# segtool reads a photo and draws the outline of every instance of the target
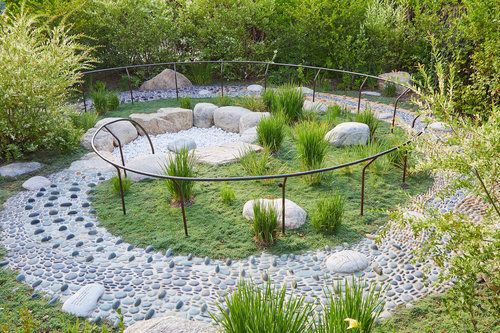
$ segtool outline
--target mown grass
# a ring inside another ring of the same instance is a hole
[[[153,245],[157,249],[171,248],[178,254],[192,254],[200,256],[241,258],[256,253],[260,250],[252,239],[251,222],[242,218],[242,207],[246,201],[258,198],[281,198],[280,180],[233,182],[231,186],[235,192],[235,199],[231,205],[224,204],[220,194],[222,183],[212,182],[195,183],[194,202],[187,210],[189,237],[184,236],[180,209],[170,206],[170,196],[163,180],[152,180],[133,184],[126,197],[127,215],[122,214],[119,199],[108,182],[99,185],[93,198],[93,205],[103,226],[114,234],[122,237],[128,242],[141,246]],[[309,186],[303,178],[288,178],[285,197],[295,202],[309,212],[313,212],[319,199],[339,193],[346,199],[343,223],[334,235],[325,235],[314,230],[308,221],[303,227],[278,236],[276,244],[268,250],[276,254],[300,252],[329,245],[333,246],[346,242],[351,243],[357,241],[367,233],[373,233],[386,222],[387,211],[414,195],[424,192],[431,185],[432,179],[426,174],[413,174],[408,179],[409,189],[405,191],[400,188],[402,171],[386,162],[384,168],[375,168],[367,172],[365,195],[365,216],[360,216],[361,165],[327,173],[319,186]],[[296,147],[288,135],[279,154],[270,157],[268,171],[275,174],[301,170]],[[247,174],[239,162],[222,166],[195,165],[195,173],[201,177],[241,176]],[[335,165],[346,160],[346,150],[329,146],[324,165]],[[379,133],[388,132],[388,125],[382,124]],[[351,155],[351,160],[362,157],[354,149],[355,155]]]

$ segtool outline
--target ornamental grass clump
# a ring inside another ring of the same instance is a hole
[[[120,194],[121,191],[120,186],[120,178],[116,176],[115,176],[111,178],[111,183],[113,191],[113,193],[118,194]],[[126,177],[122,177],[122,180],[121,178],[123,193],[125,194],[128,192],[132,185],[132,181],[128,178]]]
[[[275,113],[280,114],[283,116],[287,123],[291,124],[296,122],[302,119],[303,112],[304,96],[301,90],[291,85],[284,85],[276,90],[275,95],[272,106],[271,111]]]
[[[298,154],[300,160],[304,171],[318,169],[322,167],[327,151],[329,144],[324,138],[327,131],[327,125],[314,122],[302,122],[295,127],[295,137]],[[318,173],[306,176],[306,178],[310,184],[318,184],[321,180],[321,173]]]
[[[280,116],[275,115],[268,117],[262,118],[259,122],[256,129],[257,133],[257,141],[265,148],[270,152],[274,153],[278,152],[281,147],[285,134],[285,124],[283,120]]]
[[[245,170],[246,174],[255,176],[260,175],[265,175],[267,170],[270,156],[269,152],[265,151],[261,152],[257,152],[250,148],[240,152],[240,157],[239,161],[244,170]]]
[[[164,172],[166,175],[180,177],[195,177],[194,166],[195,161],[193,154],[189,152],[187,148],[182,148],[179,152],[173,156],[169,156],[168,164],[164,166]],[[180,204],[181,197],[188,204],[193,200],[193,193],[194,181],[186,180],[173,180],[167,179],[166,184],[167,188],[171,196],[173,204]]]
[[[224,204],[229,205],[233,204],[236,199],[236,195],[234,189],[228,185],[223,185],[220,189],[220,193],[221,199]]]
[[[329,197],[323,198],[317,203],[316,210],[312,212],[311,217],[311,225],[318,231],[322,232],[326,234],[333,234],[337,229],[341,225],[344,212],[344,208],[345,202],[344,198],[339,194],[335,194]]]
[[[378,128],[381,122],[377,119],[372,111],[368,109],[364,111],[357,114],[356,113],[355,120],[357,122],[366,124],[369,128],[370,132],[370,141],[374,141],[375,133]]]
[[[181,97],[179,101],[181,109],[182,108],[187,109],[191,109],[192,107],[191,99],[187,97]]]
[[[107,112],[116,110],[119,106],[119,100],[118,95],[114,92],[107,90],[104,83],[98,80],[94,86],[91,91],[90,96],[92,100],[94,109],[98,115],[102,115]]]
[[[255,332],[278,333],[296,333],[311,332],[312,328],[312,324],[313,308],[312,304],[306,303],[303,296],[288,295],[286,286],[278,289],[268,282],[262,288],[249,281],[241,280],[232,294],[225,297],[226,306],[218,305],[219,312],[217,315],[211,314],[212,318],[220,325],[225,333],[240,333]]]
[[[236,102],[237,105],[245,108],[255,112],[264,112],[268,110],[267,106],[263,99],[261,97],[247,96],[243,96],[239,98],[238,98]]]
[[[260,200],[256,200],[253,205],[253,209],[254,217],[252,226],[253,232],[255,239],[261,246],[266,247],[272,245],[275,240],[276,229],[278,224],[277,218],[278,220],[277,214],[272,205],[264,205]]]

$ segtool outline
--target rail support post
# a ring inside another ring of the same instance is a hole
[[[82,84],[82,96],[83,100],[84,112],[87,112],[87,108],[86,99],[85,90]]]
[[[134,99],[132,90],[131,79],[129,72],[128,67],[125,68],[128,80],[128,84],[130,96],[132,104],[134,104]]]
[[[122,180],[122,177],[120,169],[117,167],[115,167],[117,171],[119,182],[120,188],[120,192],[122,207],[123,214],[126,215],[126,210],[124,196],[124,192]]]
[[[222,59],[220,62],[220,70],[221,78],[220,82],[221,92],[221,97],[224,97],[224,62]]]
[[[264,75],[264,91],[268,90],[267,89],[268,72],[270,63],[267,63],[266,65],[266,69]]]
[[[364,208],[365,190],[365,178],[366,170],[369,166],[371,164],[379,157],[376,157],[371,160],[363,167],[362,172],[362,177],[361,192],[361,196],[360,215],[363,216],[364,214]]]
[[[407,88],[406,90],[397,97],[394,104],[394,108],[392,120],[391,125],[391,133],[393,133],[395,125],[395,121],[397,110],[397,106],[399,101],[404,95],[410,91],[410,88]]]
[[[360,112],[361,98],[362,90],[368,78],[369,77],[365,77],[365,78],[359,88],[358,95],[357,114],[358,113]]]
[[[178,87],[177,72],[176,63],[174,63],[174,79],[175,83],[176,97],[177,101],[179,98],[179,92]]]
[[[316,74],[313,81],[313,94],[312,101],[315,102],[316,88],[317,79],[321,71],[321,69],[319,69]]]
[[[180,204],[182,215],[183,223],[185,234],[186,237],[190,236],[188,234],[187,221],[185,209],[184,196],[182,187],[178,182],[177,180],[173,180],[175,184],[175,185],[178,189],[180,197],[179,200],[180,200]]]
[[[285,177],[280,185],[280,186],[282,189],[282,210],[281,214],[282,230],[282,234],[285,235],[285,197],[286,187],[287,177]]]

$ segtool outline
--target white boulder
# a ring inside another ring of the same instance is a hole
[[[317,101],[313,102],[309,100],[304,100],[303,109],[307,111],[311,111],[321,113],[326,112],[326,111],[328,107],[325,103],[319,102]]]
[[[218,108],[214,111],[214,122],[215,126],[229,132],[239,133],[239,122],[241,117],[248,114],[253,112],[243,107],[233,106],[226,106]]]
[[[174,89],[176,88],[175,77],[176,72],[170,69],[166,69],[151,79],[145,82],[140,86],[139,90],[143,90],[150,91],[159,90]],[[191,87],[192,83],[185,76],[178,72],[177,73],[177,88],[184,88]]]
[[[238,161],[241,155],[241,152],[252,150],[257,151],[261,151],[263,148],[257,145],[240,142],[231,142],[218,146],[214,146],[198,148],[194,150],[194,156],[198,162],[213,165],[219,165]]]
[[[43,187],[46,188],[50,186],[52,182],[47,178],[42,176],[34,176],[25,181],[22,185],[22,187],[28,190],[33,191],[38,190]]]
[[[313,94],[314,90],[307,87],[301,86],[303,87],[297,87],[297,89],[301,91],[304,94]]]
[[[75,161],[70,164],[69,170],[82,173],[89,172],[106,172],[116,170],[112,165],[104,160],[95,153],[91,152],[86,155],[80,159]],[[110,161],[120,164],[122,163],[111,153],[106,151],[99,151],[100,154]]]
[[[94,141],[95,146],[97,150],[102,151],[112,152],[114,148],[114,139],[112,135],[105,130],[101,130],[97,135]],[[87,130],[87,132],[81,137],[80,142],[81,146],[88,150],[92,150],[91,143],[92,138],[94,134],[98,129],[94,127]]]
[[[196,148],[196,144],[193,140],[181,138],[169,143],[167,146],[168,150],[173,151],[171,152],[179,153],[183,148],[187,148],[187,150],[192,150]]]
[[[285,228],[290,229],[294,229],[298,228],[303,225],[306,221],[307,215],[306,211],[294,202],[285,198]],[[280,198],[278,199],[259,199],[251,200],[246,202],[243,208],[243,215],[246,219],[250,220],[254,219],[253,205],[260,201],[261,206],[264,207],[275,210],[278,218],[278,225],[281,226],[282,216],[282,199]]]
[[[122,146],[136,139],[138,135],[138,133],[135,127],[131,122],[125,121],[118,122],[107,125],[107,127],[121,142]],[[122,119],[120,118],[104,118],[96,123],[95,128],[99,128],[99,127],[107,124],[115,120]],[[114,138],[114,145],[118,147],[118,141]],[[104,128],[101,132],[106,130]]]
[[[340,124],[336,126],[325,135],[325,139],[335,146],[363,145],[366,145],[369,139],[370,135],[370,131],[368,125],[363,123],[353,122],[346,122]]]
[[[241,138],[239,139],[243,142],[250,143],[254,143],[256,142],[258,138],[257,131],[257,127],[252,127],[248,129],[241,133]]]
[[[328,270],[333,273],[352,273],[363,270],[368,267],[369,261],[367,257],[363,254],[357,251],[349,250],[344,250],[334,253],[326,258],[325,265]]]
[[[193,113],[193,126],[201,128],[208,128],[214,126],[214,111],[219,107],[211,103],[197,103],[194,108]]]
[[[447,124],[443,122],[431,122],[427,127],[427,129],[434,132],[443,133],[450,133],[452,132],[452,128]]]
[[[239,121],[239,133],[242,133],[249,129],[249,128],[256,127],[259,122],[262,118],[269,117],[271,113],[267,112],[252,112],[242,116]]]
[[[247,91],[254,93],[259,93],[263,91],[264,87],[261,85],[257,84],[253,84],[246,87]]]
[[[88,317],[93,311],[96,307],[98,301],[105,291],[105,289],[102,285],[98,284],[90,284],[82,287],[74,294],[67,299],[62,306],[62,310],[66,312],[74,315],[80,317]]]

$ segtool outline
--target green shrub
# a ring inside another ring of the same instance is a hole
[[[284,85],[276,90],[274,99],[271,108],[271,112],[282,115],[287,122],[291,124],[296,122],[302,118],[303,110],[304,96],[301,90],[291,85]]]
[[[277,214],[272,205],[267,206],[261,203],[260,200],[256,200],[253,205],[253,209],[254,217],[252,227],[252,229],[255,239],[260,245],[265,247],[273,244],[275,240],[276,229],[278,223],[277,218]]]
[[[273,106],[275,103],[275,91],[272,89],[268,88],[261,93],[261,97],[263,102],[266,106],[266,109],[270,111],[271,112],[273,112]]]
[[[396,86],[394,83],[390,82],[387,82],[384,84],[384,88],[382,92],[382,95],[388,97],[395,97],[396,95],[396,90],[397,92]]]
[[[263,112],[267,111],[267,107],[262,98],[258,97],[250,96],[244,96],[237,99],[236,104],[242,107],[246,108],[255,112]]]
[[[220,194],[222,202],[227,205],[231,205],[236,199],[236,197],[234,189],[228,185],[223,185],[220,189]]]
[[[214,104],[215,104],[220,107],[234,105],[234,99],[226,95],[222,96],[216,96]]]
[[[0,160],[11,160],[39,150],[54,150],[63,151],[73,148],[78,144],[81,130],[75,129],[70,118],[71,113],[66,105],[72,89],[80,83],[81,72],[90,67],[90,51],[79,44],[76,36],[70,35],[64,26],[55,24],[52,28],[45,24],[40,17],[21,12],[15,16],[5,13],[0,16]]]
[[[98,80],[92,88],[90,94],[93,104],[93,106],[98,115],[102,115],[110,111],[116,110],[119,106],[119,100],[118,95],[114,92],[108,91],[104,83]]]
[[[200,85],[212,84],[212,70],[209,64],[205,64],[201,63],[203,64],[196,64],[190,65],[189,70],[189,76],[190,80],[195,84]]]
[[[326,122],[329,126],[334,126],[338,117],[342,114],[342,109],[340,106],[336,105],[332,106],[330,106],[328,107],[324,118]]]
[[[303,121],[312,122],[318,122],[320,119],[320,115],[319,113],[312,110],[304,110],[302,115],[302,119]]]
[[[386,140],[378,140],[370,142],[366,145],[361,145],[351,146],[346,149],[345,153],[351,161],[354,159],[360,159],[375,155],[388,149],[393,147],[388,147]],[[387,171],[389,159],[387,158],[393,153],[389,153],[378,158],[369,166],[368,170],[372,170],[376,173],[382,173]]]
[[[188,109],[192,109],[191,99],[187,97],[183,97],[179,99],[180,106],[181,108]]]
[[[370,132],[370,141],[374,140],[376,130],[377,130],[380,124],[380,121],[376,118],[374,114],[371,110],[367,109],[367,110],[361,112],[357,114],[356,113],[355,120],[357,122],[363,123],[367,125],[368,125]]]
[[[259,122],[256,129],[257,133],[257,140],[261,145],[272,153],[277,152],[280,148],[284,139],[285,133],[285,126],[284,122],[281,117],[275,115],[268,117],[262,118]]]
[[[376,321],[383,309],[383,302],[381,299],[382,291],[376,291],[376,284],[371,284],[365,292],[365,281],[356,281],[353,276],[352,281],[344,280],[343,287],[340,283],[333,287],[333,290],[328,289],[324,292],[327,299],[327,304],[323,306],[323,311],[320,315],[315,331],[317,333],[346,332],[352,330],[348,326],[353,326],[353,332],[363,332],[367,333],[372,332]]]
[[[272,286],[271,282],[267,282],[262,288],[246,280],[240,280],[235,290],[231,295],[225,297],[225,302],[228,310],[222,305],[218,305],[219,314],[211,314],[212,318],[220,325],[225,333],[240,333],[255,332],[278,333],[278,332],[297,333],[310,332],[312,327],[310,318],[313,316],[313,306],[305,302],[305,298],[293,295],[289,296],[284,285],[280,290]]]
[[[297,147],[298,155],[302,165],[303,170],[312,170],[321,168],[326,155],[329,144],[324,138],[328,128],[323,124],[319,124],[314,122],[302,122],[297,125],[295,129],[295,136]],[[306,178],[310,184],[318,184],[321,180],[321,173],[315,173],[317,174],[308,175]]]
[[[115,176],[111,178],[111,183],[113,191],[116,194],[120,194],[120,180],[118,176]],[[126,177],[122,177],[122,184],[124,195],[128,192],[132,185],[132,181],[128,178]]]
[[[240,159],[239,161],[245,171],[247,175],[265,175],[267,170],[270,156],[267,151],[261,152],[259,153],[249,148],[248,150],[242,151],[240,153]]]
[[[91,128],[96,124],[98,117],[98,116],[96,112],[86,112],[78,113],[80,112],[75,112],[70,115],[71,119],[72,122],[75,127],[84,131],[86,131]]]
[[[311,215],[311,225],[318,231],[323,232],[327,234],[333,234],[336,230],[341,224],[344,211],[344,199],[340,194],[335,194],[327,198],[323,198],[317,203],[316,208]]]
[[[164,166],[164,173],[169,176],[186,177],[195,177],[194,168],[194,155],[189,152],[187,148],[183,148],[174,157],[170,156],[168,164]],[[174,204],[180,203],[181,195],[182,190],[182,195],[185,202],[192,200],[194,194],[193,189],[195,184],[194,181],[177,181],[168,179],[166,181],[166,185]]]

